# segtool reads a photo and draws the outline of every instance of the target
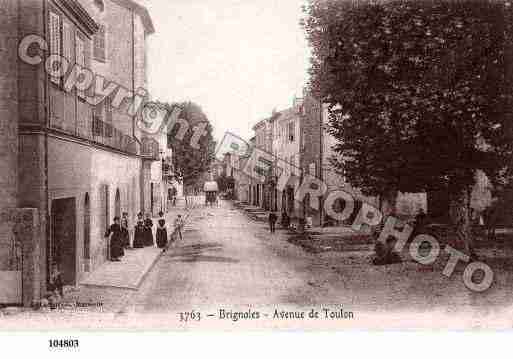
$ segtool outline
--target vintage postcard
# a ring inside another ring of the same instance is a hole
[[[0,331],[66,330],[71,331],[273,331],[290,330],[328,332],[367,330],[505,330],[513,327],[513,5],[505,0],[0,0]],[[52,348],[74,348],[79,340],[56,337],[47,344]]]

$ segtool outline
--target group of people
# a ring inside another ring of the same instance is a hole
[[[137,216],[137,223],[134,228],[133,243],[130,243],[130,235],[128,219],[128,213],[124,211],[122,218],[114,217],[114,223],[107,230],[105,234],[106,239],[110,237],[110,260],[118,262],[124,255],[127,248],[139,248],[150,247],[155,245],[164,251],[166,251],[169,242],[175,238],[169,237],[164,213],[160,211],[155,234],[155,239],[154,241],[153,228],[154,224],[150,214],[146,213],[146,219],[141,212]],[[182,230],[184,223],[180,213],[175,221],[174,227],[177,237],[182,241]]]
[[[269,224],[270,232],[274,233],[276,229],[276,222],[278,221],[278,217],[276,213],[272,210],[269,214],[268,220]],[[281,217],[281,223],[284,229],[285,228],[289,228],[290,226],[290,218],[285,210],[284,212],[283,210]]]

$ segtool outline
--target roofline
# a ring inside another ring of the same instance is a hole
[[[62,0],[58,0],[56,3],[65,9],[73,15],[80,23],[82,25],[89,35],[93,35],[99,30],[99,26],[84,7],[76,0],[68,0],[66,1]]]
[[[141,18],[147,34],[151,34],[155,33],[154,25],[148,10],[147,8],[143,6],[132,0],[111,0],[114,2],[137,13]]]

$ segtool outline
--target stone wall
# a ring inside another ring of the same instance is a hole
[[[0,279],[8,280],[10,274],[17,272],[21,272],[20,284],[21,290],[21,302],[27,306],[31,304],[33,300],[38,300],[40,295],[40,288],[39,243],[38,230],[39,226],[38,219],[39,216],[36,209],[0,209]],[[0,283],[0,287],[4,292],[0,298],[0,305],[2,297],[14,297],[8,294],[15,294],[18,290],[15,282],[10,281],[10,283]],[[3,303],[6,304],[22,304],[20,303]]]
[[[18,6],[18,2],[10,0],[0,0],[0,7],[0,113],[0,208],[16,207],[17,203],[17,167],[18,139],[18,86],[17,79],[18,75],[17,58],[17,51],[18,29],[17,24]]]

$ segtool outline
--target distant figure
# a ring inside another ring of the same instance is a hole
[[[164,250],[165,251],[168,241],[167,232],[167,228],[165,219],[163,218],[163,214],[161,211],[159,214],[161,218],[159,218],[156,233],[156,239],[157,247]]]
[[[151,218],[151,214],[147,212],[146,217],[144,221],[144,245],[145,247],[152,246],[154,245],[153,232],[152,233],[153,222]]]
[[[175,208],[176,206],[176,200],[177,194],[177,190],[175,186],[173,186],[172,189],[172,204]]]
[[[63,289],[64,285],[63,284],[62,275],[58,268],[57,264],[54,264],[50,278],[49,289],[49,291],[56,295],[58,294],[62,297],[64,296]]]
[[[182,233],[182,229],[184,225],[183,219],[182,218],[180,214],[179,214],[176,219],[174,223],[175,230],[180,240],[183,240]]]
[[[269,218],[268,218],[270,230],[271,233],[274,233],[275,231],[275,226],[278,219],[278,218],[274,211],[271,211],[269,214]]]
[[[121,221],[121,225],[122,237],[123,246],[125,249],[130,247],[130,235],[129,231],[128,214],[127,212],[123,212]]]
[[[120,218],[115,216],[114,223],[107,230],[104,237],[109,238],[110,236],[110,260],[113,261],[119,262],[121,257],[124,255],[123,242],[123,237],[120,222]]]
[[[290,226],[290,218],[285,210],[284,212],[283,210],[281,218],[281,223],[284,228],[288,229]]]
[[[144,222],[142,213],[139,213],[137,223],[134,229],[134,234],[133,247],[136,248],[143,248],[144,246]]]

